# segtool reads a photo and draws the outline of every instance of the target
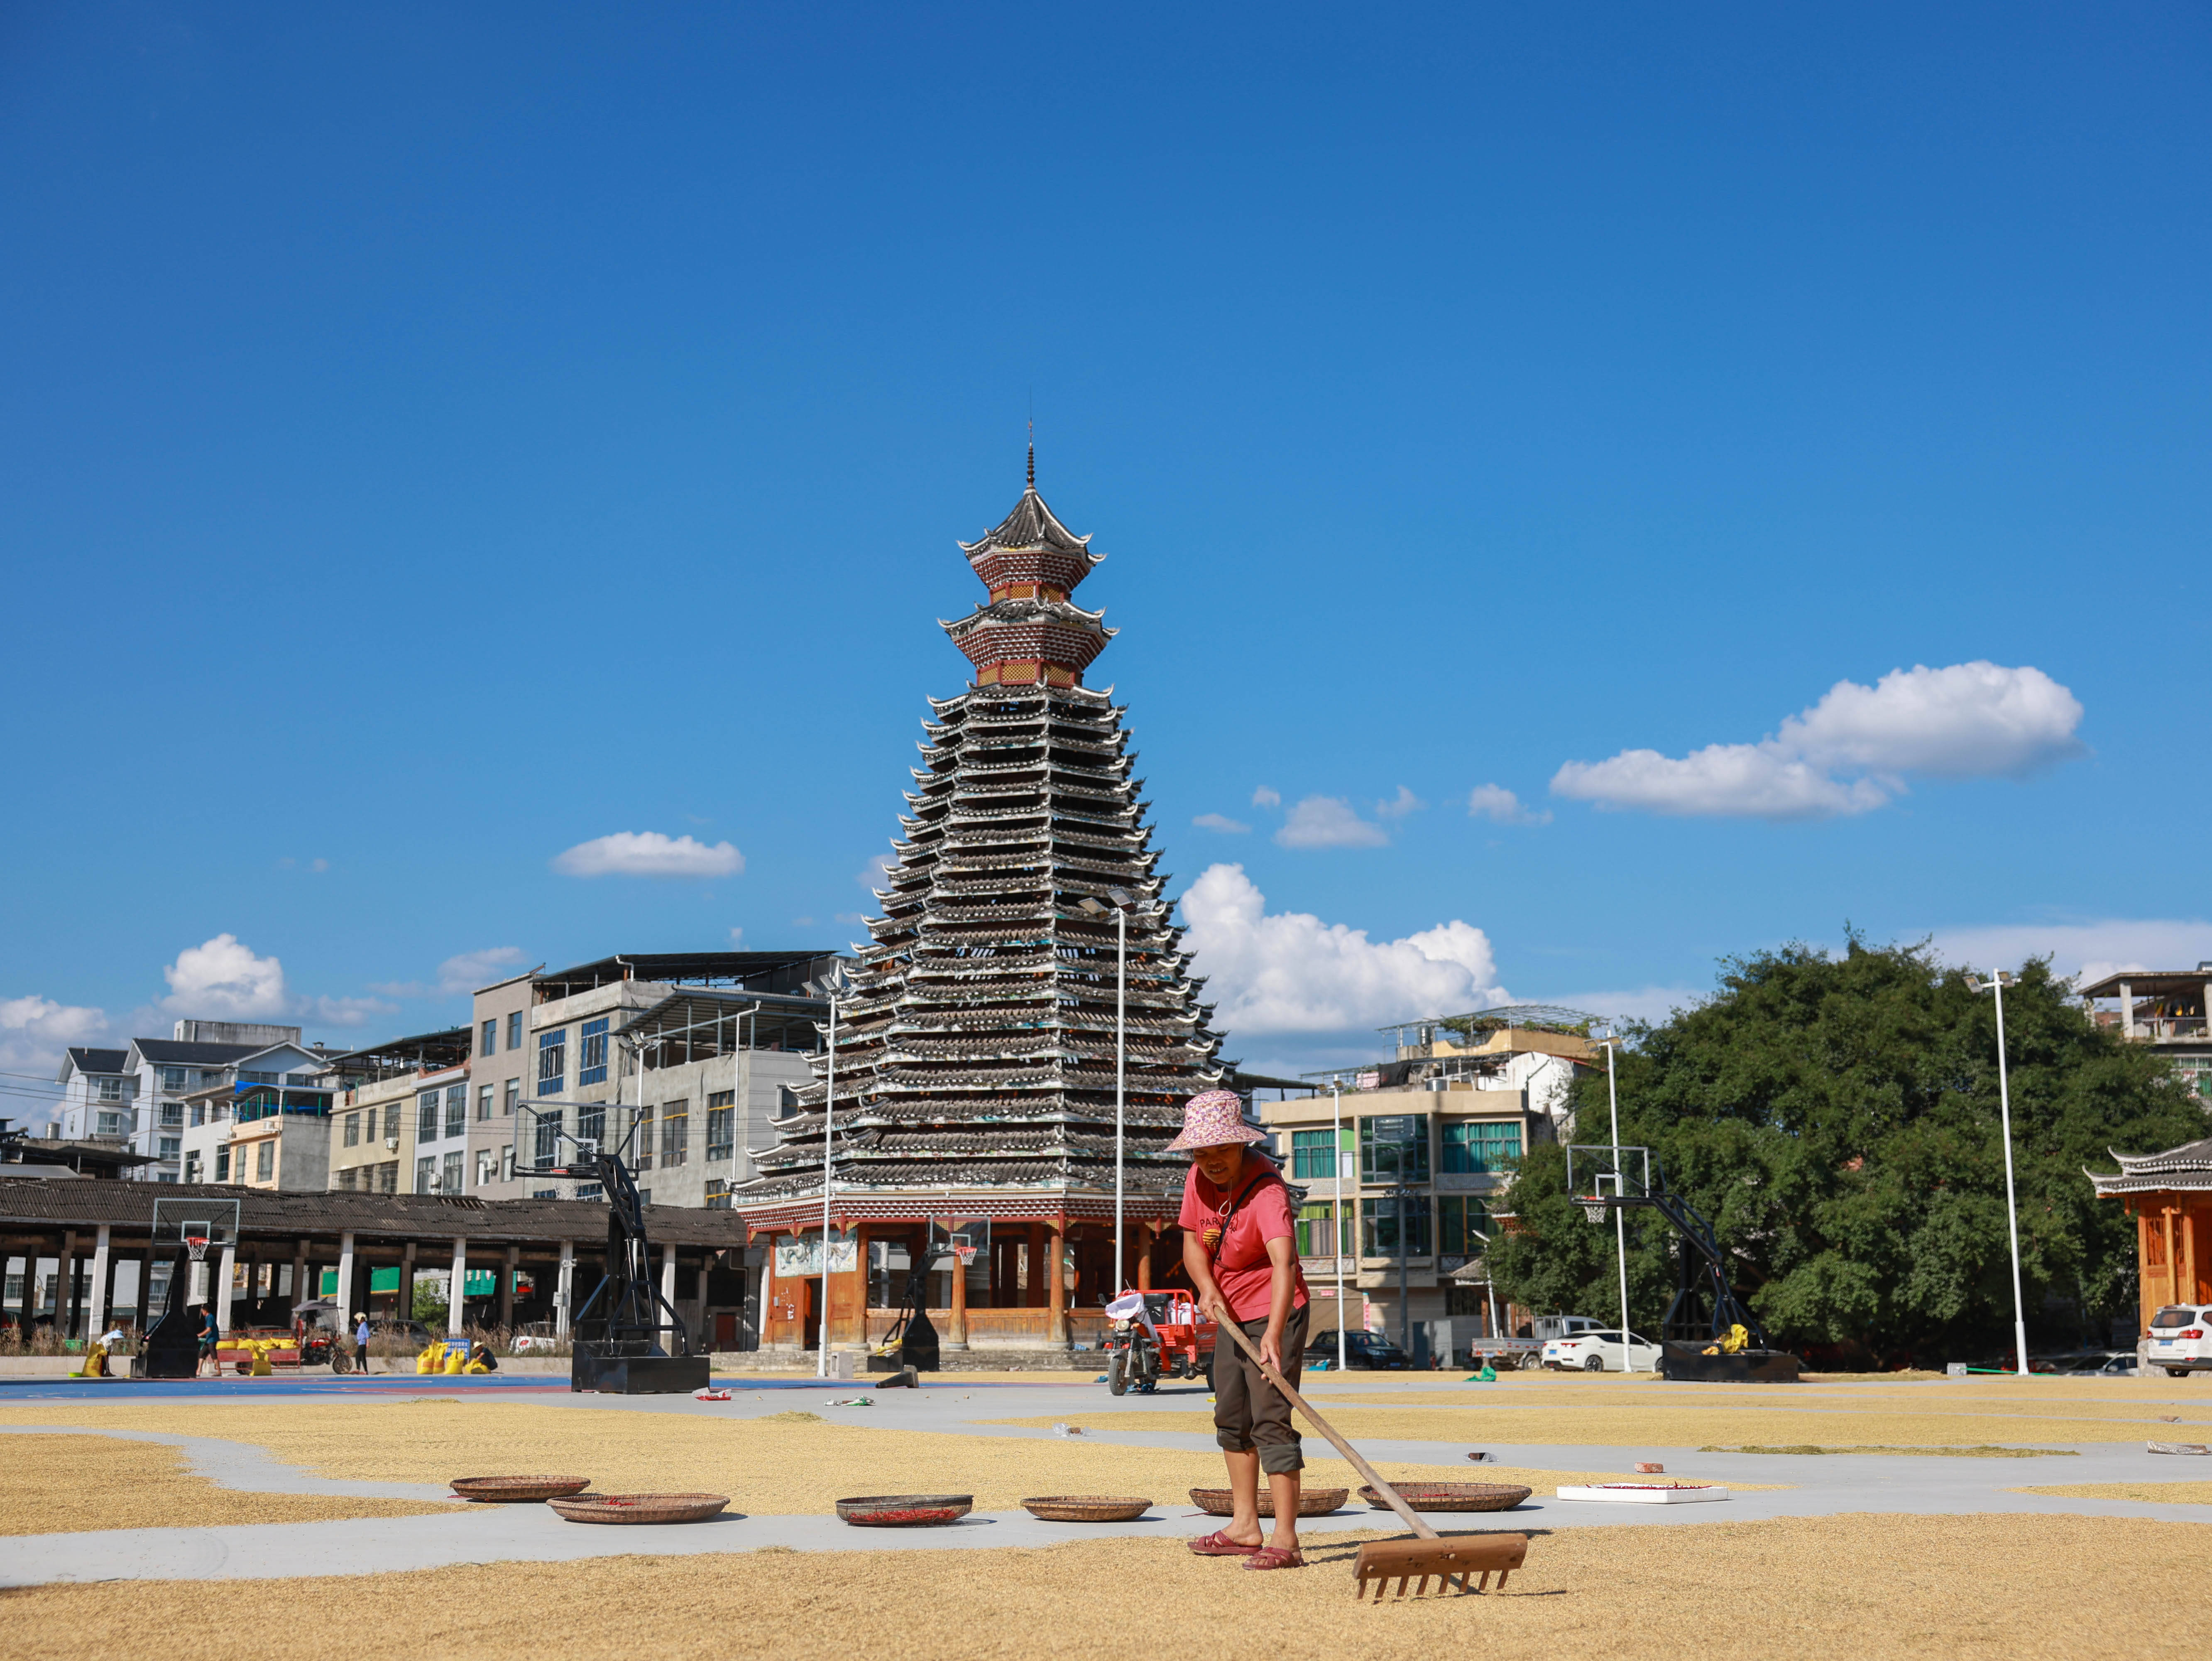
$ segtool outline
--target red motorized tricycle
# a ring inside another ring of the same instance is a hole
[[[1141,1394],[1152,1392],[1162,1377],[1186,1378],[1205,1376],[1210,1382],[1217,1337],[1216,1323],[1200,1314],[1189,1291],[1170,1289],[1159,1291],[1127,1291],[1105,1307],[1109,1324],[1105,1338],[1107,1380],[1110,1393],[1118,1396],[1133,1389]]]

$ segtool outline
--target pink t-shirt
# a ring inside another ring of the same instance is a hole
[[[1294,1238],[1295,1230],[1286,1189],[1275,1166],[1257,1152],[1248,1152],[1238,1181],[1243,1194],[1218,1244],[1211,1245],[1212,1271],[1224,1299],[1240,1323],[1267,1318],[1272,1308],[1273,1272],[1266,1242]],[[1179,1224],[1206,1246],[1209,1230],[1218,1230],[1231,1196],[1207,1180],[1194,1163],[1188,1171]],[[1310,1294],[1294,1254],[1292,1309],[1306,1305]]]

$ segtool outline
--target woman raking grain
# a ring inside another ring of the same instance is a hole
[[[1305,1342],[1310,1295],[1298,1264],[1287,1189],[1275,1165],[1250,1146],[1263,1138],[1243,1123],[1241,1100],[1232,1092],[1214,1090],[1189,1098],[1183,1130],[1169,1147],[1192,1154],[1181,1215],[1184,1262],[1203,1310],[1225,1326],[1233,1323],[1254,1341],[1259,1354],[1295,1389]],[[1233,1496],[1233,1515],[1225,1528],[1188,1542],[1200,1555],[1244,1556],[1247,1569],[1303,1567],[1297,1530],[1304,1457],[1290,1402],[1240,1346],[1224,1339],[1214,1350],[1215,1421]],[[1264,1536],[1258,1514],[1258,1482],[1263,1471],[1270,1485],[1274,1524],[1272,1541]]]

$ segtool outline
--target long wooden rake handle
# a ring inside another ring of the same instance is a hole
[[[1432,1541],[1442,1537],[1408,1506],[1394,1488],[1286,1382],[1279,1371],[1262,1358],[1255,1346],[1233,1319],[1218,1321],[1218,1329],[1228,1333],[1268,1379],[1347,1461],[1418,1536]]]

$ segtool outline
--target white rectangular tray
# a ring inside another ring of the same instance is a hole
[[[1608,1484],[1605,1485],[1562,1485],[1556,1492],[1559,1500],[1655,1505],[1682,1504],[1729,1500],[1731,1490],[1723,1486],[1677,1487]]]

